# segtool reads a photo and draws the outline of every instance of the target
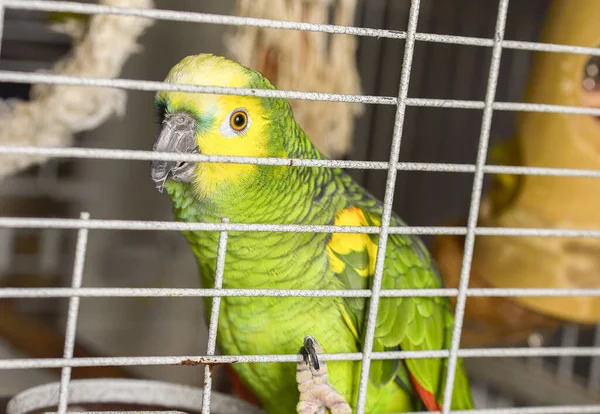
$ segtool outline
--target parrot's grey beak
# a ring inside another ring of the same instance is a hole
[[[161,124],[153,145],[152,150],[160,152],[191,153],[198,153],[198,150],[195,138],[195,132],[196,122],[192,115],[185,112],[177,112],[166,118]],[[181,182],[188,183],[192,181],[195,166],[195,162],[153,160],[151,163],[151,177],[155,184],[159,192],[162,192],[166,180],[171,179],[177,182]]]

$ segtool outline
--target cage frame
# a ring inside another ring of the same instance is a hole
[[[162,20],[239,26],[248,25],[278,29],[316,31],[328,33],[405,40],[405,46],[398,97],[332,94],[313,92],[179,85],[129,79],[100,79],[0,70],[0,82],[57,84],[151,91],[160,90],[295,99],[334,101],[397,106],[389,161],[385,162],[193,155],[127,150],[0,146],[0,154],[62,158],[138,160],[167,160],[313,167],[388,170],[381,227],[243,224],[230,222],[225,218],[221,224],[148,221],[96,220],[83,211],[79,219],[53,219],[0,217],[0,228],[45,228],[78,230],[71,288],[1,288],[0,298],[69,297],[69,305],[63,358],[37,360],[27,359],[0,360],[0,369],[62,368],[58,412],[67,413],[70,376],[72,367],[102,365],[146,365],[179,364],[186,360],[214,363],[247,362],[299,362],[300,355],[274,355],[216,356],[215,351],[220,298],[226,296],[329,296],[370,298],[364,348],[359,354],[323,354],[322,360],[353,360],[362,362],[357,412],[364,412],[369,367],[372,359],[445,357],[449,362],[442,412],[513,413],[600,413],[600,405],[471,410],[467,411],[450,411],[450,405],[457,359],[472,357],[600,356],[600,348],[588,347],[459,349],[466,299],[471,296],[600,296],[600,289],[515,289],[497,288],[473,289],[468,287],[475,237],[479,235],[600,238],[600,230],[477,227],[477,222],[485,174],[543,175],[600,178],[600,171],[592,170],[487,165],[486,161],[493,111],[530,111],[600,116],[600,109],[596,108],[495,101],[502,51],[508,49],[582,54],[600,56],[600,48],[506,40],[504,36],[509,0],[499,0],[495,31],[492,39],[424,33],[417,32],[420,0],[411,0],[407,31],[401,31],[306,23],[155,9],[135,9],[59,1],[36,1],[0,0],[0,49],[5,8],[29,10],[131,16]],[[370,290],[334,291],[256,289],[223,289],[222,284],[228,231],[338,232],[380,234],[373,286]],[[207,354],[203,356],[72,358],[80,297],[155,297],[159,296],[213,297]],[[88,232],[96,230],[220,231],[215,288],[210,289],[82,288]],[[409,98],[408,89],[414,48],[417,41],[445,43],[492,48],[492,54],[485,99],[481,101]],[[457,289],[380,290],[388,234],[410,234],[421,235],[448,234],[465,236],[460,282]],[[405,110],[411,106],[482,110],[482,118],[476,163],[470,164],[399,162]],[[379,298],[384,297],[425,297],[430,296],[457,297],[455,319],[450,350],[373,352],[372,348]],[[419,226],[394,227],[389,225],[397,171],[436,171],[474,174],[467,225],[463,227]],[[210,413],[211,377],[208,365],[205,369],[206,386],[203,394],[202,413]]]

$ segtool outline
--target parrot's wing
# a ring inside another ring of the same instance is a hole
[[[414,297],[410,298],[380,298],[374,345],[374,351],[396,350],[401,349],[407,351],[448,349],[450,345],[453,317],[449,302],[446,297]],[[389,234],[382,284],[382,289],[411,289],[442,288],[443,284],[436,267],[419,238],[405,235]],[[405,364],[392,360],[372,360],[370,380],[374,385],[383,385],[392,380],[399,382],[404,388],[411,387],[429,410],[439,410],[443,396],[447,358],[420,358],[404,360]],[[379,235],[373,234],[334,233],[328,243],[327,250],[330,265],[347,289],[370,289],[374,272]],[[339,212],[333,224],[344,226],[380,226],[380,211],[352,206]],[[349,327],[355,334],[357,340],[362,342],[365,328],[366,301],[361,298],[345,298],[342,312]],[[459,361],[453,395],[452,409],[468,409],[473,407],[471,396],[462,361]],[[405,225],[395,216],[390,225],[399,226]]]

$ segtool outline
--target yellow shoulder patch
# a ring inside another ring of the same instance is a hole
[[[336,273],[342,273],[347,265],[339,256],[349,255],[354,252],[366,252],[368,256],[368,262],[367,266],[361,269],[353,269],[360,275],[366,277],[372,275],[374,271],[376,255],[378,247],[366,233],[332,233],[332,236],[326,247],[330,265]],[[334,222],[334,226],[367,226],[371,225],[367,219],[362,209],[353,206],[343,210],[338,213]]]

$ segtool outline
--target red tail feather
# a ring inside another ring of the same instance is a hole
[[[260,406],[259,402],[253,394],[242,382],[235,371],[229,366],[226,367],[229,374],[231,381],[233,390],[233,394],[239,398],[253,405]]]
[[[409,371],[408,373],[411,381],[415,390],[423,402],[426,407],[428,411],[441,411],[441,408],[435,399],[435,396],[418,383],[418,382]]]

